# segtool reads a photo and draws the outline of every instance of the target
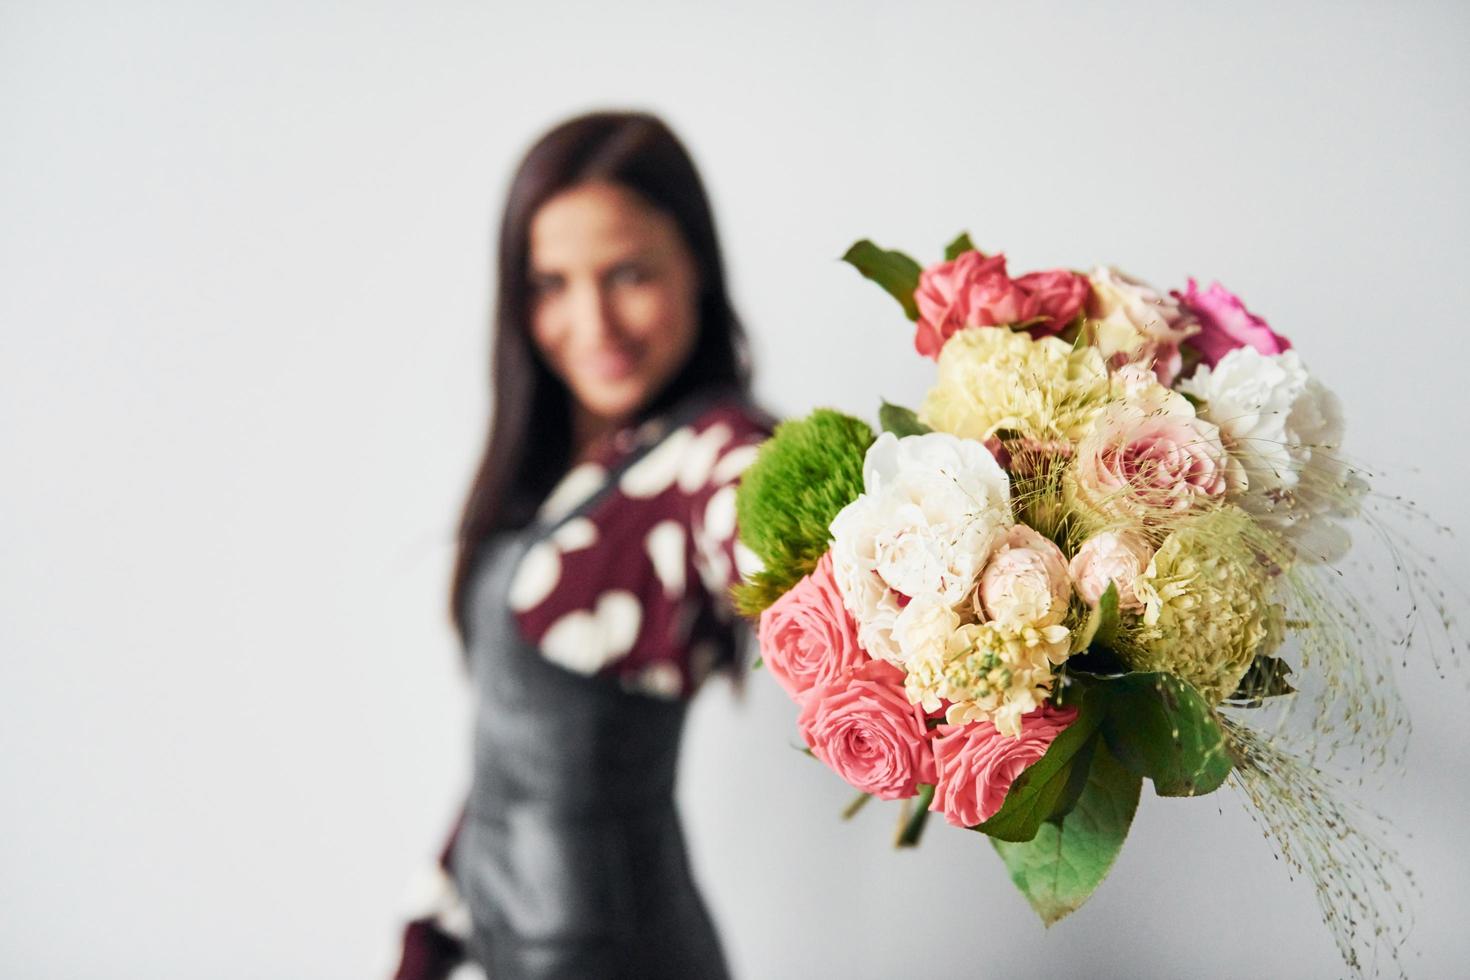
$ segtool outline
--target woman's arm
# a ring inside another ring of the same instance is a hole
[[[409,911],[410,919],[404,927],[399,964],[392,980],[445,980],[465,958],[464,941],[469,929],[468,913],[457,891],[452,871],[453,851],[464,820],[461,814],[437,860],[425,872],[414,888]]]

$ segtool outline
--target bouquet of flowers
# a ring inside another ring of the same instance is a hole
[[[962,235],[931,268],[862,240],[844,258],[897,299],[915,328],[916,351],[936,361],[936,381],[915,410],[883,403],[877,433],[864,421],[826,408],[780,426],[743,477],[736,504],[748,576],[735,595],[743,614],[757,619],[762,665],[801,707],[798,728],[811,753],[867,798],[906,801],[896,842],[914,844],[929,812],[989,837],[1020,890],[1048,926],[1081,906],[1107,874],[1126,837],[1146,779],[1160,797],[1203,796],[1232,781],[1291,864],[1317,882],[1319,901],[1349,969],[1364,970],[1363,947],[1398,947],[1405,873],[1336,788],[1321,761],[1347,743],[1386,758],[1402,724],[1382,612],[1350,596],[1339,567],[1351,543],[1342,523],[1362,512],[1368,482],[1340,456],[1343,420],[1334,394],[1308,372],[1293,345],[1218,284],[1165,293],[1111,268],[1008,274],[1005,256],[984,254]],[[1409,592],[1424,580],[1422,567],[1400,564]]]

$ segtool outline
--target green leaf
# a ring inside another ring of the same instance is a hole
[[[1072,802],[1068,793],[1075,768],[1088,766],[1092,752],[1092,743],[1106,713],[1105,699],[1097,692],[1088,689],[1083,695],[1079,713],[1075,721],[1056,738],[1043,756],[1020,774],[1012,784],[1000,809],[988,819],[973,829],[1002,840],[1019,842],[1033,839],[1044,822]]]
[[[907,408],[889,403],[884,400],[879,411],[880,428],[901,438],[906,436],[929,433],[932,429],[920,421],[915,412]]]
[[[1259,706],[1263,699],[1294,693],[1296,689],[1286,679],[1292,675],[1292,669],[1278,658],[1262,655],[1255,659],[1237,687],[1227,700],[1246,706]]]
[[[1110,581],[1108,587],[1100,597],[1098,603],[1092,610],[1086,622],[1073,638],[1072,653],[1080,653],[1095,644],[1102,647],[1109,647],[1115,640],[1119,623],[1118,594],[1115,583]]]
[[[1190,684],[1168,673],[1142,672],[1098,682],[1109,690],[1107,718],[1101,727],[1109,749],[1129,771],[1152,780],[1159,796],[1202,796],[1218,788],[1233,768],[1233,760],[1213,711]]]
[[[918,320],[918,311],[913,295],[918,286],[921,268],[913,259],[901,252],[884,249],[865,239],[854,244],[843,256],[843,260],[855,267],[863,276],[877,283],[899,302],[910,320]]]
[[[1100,736],[1094,735],[1079,751],[1073,762],[1067,783],[1047,818],[1051,822],[1058,822],[1074,809],[1086,787],[1090,773],[1092,759],[1102,740]]]
[[[1009,870],[1012,880],[1048,927],[1082,906],[1108,874],[1125,840],[1139,801],[1141,780],[1113,759],[1105,748],[1097,747],[1085,787],[1075,807],[1061,821],[1044,823],[1033,840],[1019,843],[993,839],[992,843]]]
[[[967,232],[964,232],[947,245],[945,251],[945,261],[951,261],[967,251],[977,251]]]

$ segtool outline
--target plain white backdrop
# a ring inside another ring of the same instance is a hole
[[[1112,262],[1163,286],[1218,277],[1290,337],[1347,406],[1350,452],[1398,475],[1390,484],[1466,536],[1470,213],[1470,9],[1462,3],[994,4],[776,3],[80,3],[0,0],[0,941],[0,974],[31,978],[362,978],[387,971],[404,883],[438,845],[468,779],[466,694],[445,607],[454,518],[485,430],[492,227],[513,165],[532,138],[565,115],[593,107],[646,107],[665,115],[691,146],[714,196],[737,298],[753,336],[761,397],[783,415],[827,404],[872,417],[879,397],[915,404],[931,374],[894,304],[835,258],[864,235],[929,260],[962,228],[1022,270]],[[742,703],[722,684],[695,702],[680,789],[697,868],[739,977],[1335,977],[1343,972],[1306,882],[1292,880],[1229,792],[1193,802],[1146,797],[1113,875],[1079,914],[1043,931],[983,839],[936,824],[917,853],[888,849],[894,811],[878,804],[842,824],[847,788],[795,750],[794,707],[758,673]],[[1369,797],[1393,820],[1424,892],[1406,966],[1411,977],[1463,976],[1470,869],[1463,827],[1470,800],[1465,681],[1411,662],[1402,679],[1416,722],[1406,773]]]

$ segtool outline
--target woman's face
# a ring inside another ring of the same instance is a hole
[[[650,207],[637,194],[613,184],[593,183],[569,189],[548,200],[534,215],[530,227],[530,261],[531,319],[533,339],[551,370],[564,382],[585,413],[612,424],[623,422],[649,402],[684,365],[696,341],[698,326],[698,284],[695,263],[672,217]]]

